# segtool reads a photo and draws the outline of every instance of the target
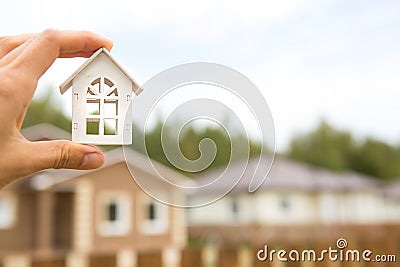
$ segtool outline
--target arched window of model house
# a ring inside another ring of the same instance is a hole
[[[111,80],[105,77],[99,77],[92,81],[90,85],[88,86],[86,96],[86,133],[92,135],[118,135],[118,88]]]

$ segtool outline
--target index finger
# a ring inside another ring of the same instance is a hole
[[[89,56],[99,48],[104,47],[110,50],[113,44],[110,40],[87,31],[68,31],[46,30],[33,39],[31,43],[25,47],[23,51],[15,58],[11,64],[18,71],[20,75],[26,79],[37,81],[58,57],[69,57],[77,55],[82,55]]]
[[[22,35],[10,36],[6,36],[0,37],[0,58],[4,57],[5,55],[28,40],[35,37],[37,35],[35,34],[20,34]]]

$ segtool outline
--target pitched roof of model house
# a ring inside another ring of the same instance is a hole
[[[132,90],[135,94],[139,94],[142,90],[137,84],[135,81],[123,67],[117,62],[105,48],[100,48],[82,65],[64,82],[60,85],[60,90],[61,94],[63,94],[72,86],[72,82],[75,77],[83,70],[93,62],[99,55],[103,54],[123,73],[132,83]]]

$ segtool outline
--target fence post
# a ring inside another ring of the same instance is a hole
[[[117,267],[137,267],[137,251],[127,249],[125,250],[118,251],[117,256],[117,260],[116,258],[117,263]]]
[[[167,248],[162,251],[162,266],[165,267],[180,267],[181,257],[181,251],[176,248]]]
[[[89,260],[87,254],[77,253],[72,252],[74,253],[69,253],[66,257],[66,267],[88,267],[89,265]]]
[[[13,255],[5,256],[3,259],[3,267],[30,267],[31,265],[31,258],[29,255],[23,254],[17,254]]]
[[[211,244],[208,244],[203,248],[201,258],[202,256],[202,259],[203,267],[215,267],[219,265],[217,265],[218,259],[218,250],[216,246]]]
[[[240,267],[252,267],[253,265],[254,258],[255,258],[253,254],[252,255],[252,250],[247,246],[242,246],[239,248],[238,255],[238,262]]]

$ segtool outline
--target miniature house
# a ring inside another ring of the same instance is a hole
[[[112,58],[110,54],[104,47],[97,51],[59,87],[62,95],[72,86],[72,141],[82,143],[113,145],[123,144],[127,145],[132,143],[132,109],[131,104],[133,91],[136,95],[140,93],[140,89],[136,83],[122,67]]]

